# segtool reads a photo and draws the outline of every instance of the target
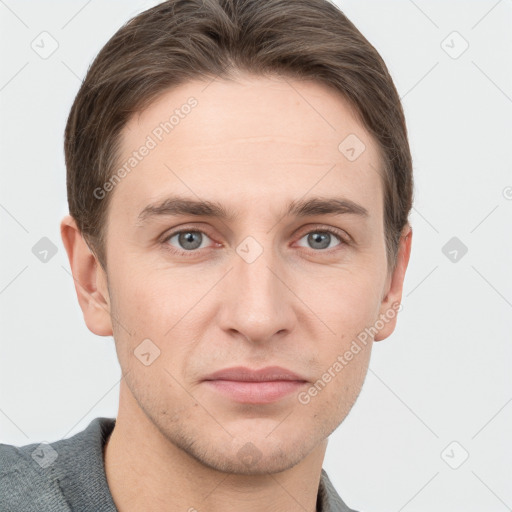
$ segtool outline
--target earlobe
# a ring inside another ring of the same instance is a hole
[[[410,256],[412,240],[412,227],[408,224],[404,229],[401,236],[396,265],[395,269],[390,279],[389,290],[381,304],[379,318],[384,325],[375,335],[374,341],[380,341],[385,339],[395,330],[398,312],[401,308],[401,304],[403,289],[403,283]]]
[[[92,253],[79,230],[73,217],[66,215],[61,222],[60,228],[62,240],[69,260],[79,304],[82,310],[85,322],[89,330],[98,336],[109,336],[113,335],[110,311],[110,304],[105,273],[99,264],[96,256]]]

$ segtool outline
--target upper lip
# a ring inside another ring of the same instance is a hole
[[[239,367],[224,368],[209,375],[203,380],[226,380],[235,381],[258,382],[283,380],[290,381],[307,381],[303,377],[285,368],[277,366],[271,366],[259,369],[252,369],[247,367],[237,366]]]

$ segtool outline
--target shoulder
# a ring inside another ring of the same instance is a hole
[[[19,447],[0,443],[0,511],[14,510],[22,512],[34,512],[44,509],[48,510],[51,504],[51,510],[67,512],[70,510],[65,503],[61,494],[57,478],[54,478],[55,467],[44,468],[38,461],[44,461],[48,454],[44,446],[39,443],[35,443]]]
[[[108,418],[95,418],[86,429],[71,437],[52,442],[34,443],[18,447],[0,443],[0,511],[35,512],[50,510],[57,512],[69,512],[72,508],[66,490],[76,479],[77,474],[99,464],[98,457],[101,452],[103,437],[112,431],[114,419]]]
[[[337,492],[324,469],[322,467],[318,496],[317,508],[321,512],[357,512],[346,505]]]

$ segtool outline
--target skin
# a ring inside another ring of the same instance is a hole
[[[134,116],[124,128],[121,162],[142,145],[154,128],[192,95],[199,103],[113,190],[107,224],[107,272],[103,271],[69,215],[62,220],[61,231],[75,281],[78,298],[89,330],[100,336],[113,336],[123,375],[116,426],[105,449],[106,476],[117,508],[122,512],[141,510],[191,511],[315,511],[318,486],[328,437],[345,419],[358,396],[367,373],[372,343],[387,338],[396,326],[396,314],[308,404],[300,403],[295,392],[271,404],[239,404],[213,390],[201,380],[215,370],[240,365],[257,368],[278,364],[299,374],[308,382],[302,390],[308,390],[350,347],[353,340],[401,300],[404,277],[410,254],[412,235],[410,225],[403,232],[395,272],[388,272],[383,225],[383,193],[379,169],[382,161],[376,143],[357,119],[348,103],[332,90],[315,82],[241,75],[234,81],[190,82],[165,93],[146,110]],[[206,217],[158,217],[138,226],[138,213],[148,204],[174,194],[193,199],[217,201],[238,214],[230,221]],[[305,218],[282,216],[288,201],[314,196],[344,197],[368,209],[369,216],[321,214]],[[180,228],[201,231],[195,238],[202,243],[192,256],[173,254],[171,249],[187,251],[177,236],[162,240]],[[367,149],[351,163],[337,148],[348,134],[356,134]],[[149,366],[143,365],[133,352],[148,337],[161,352]],[[250,235],[264,251],[250,264],[235,250]],[[320,248],[306,235],[336,228],[348,243],[332,234],[328,249]],[[250,445],[260,460],[250,465],[240,455]]]

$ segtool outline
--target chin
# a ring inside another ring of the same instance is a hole
[[[231,474],[250,475],[264,475],[278,473],[290,469],[304,459],[306,454],[299,452],[285,452],[281,449],[277,450],[273,450],[265,449],[261,450],[249,442],[243,445],[239,450],[234,453],[229,453],[209,449],[208,452],[200,454],[190,454],[204,465],[218,471]]]
[[[300,429],[295,428],[293,433],[283,431],[280,435],[267,431],[263,434],[248,436],[234,436],[227,441],[223,439],[218,441],[211,440],[206,436],[200,440],[196,440],[185,447],[180,445],[188,454],[203,465],[220,472],[244,475],[263,475],[271,473],[278,473],[290,469],[302,461],[319,443],[322,439],[314,439],[310,436],[305,435]]]

